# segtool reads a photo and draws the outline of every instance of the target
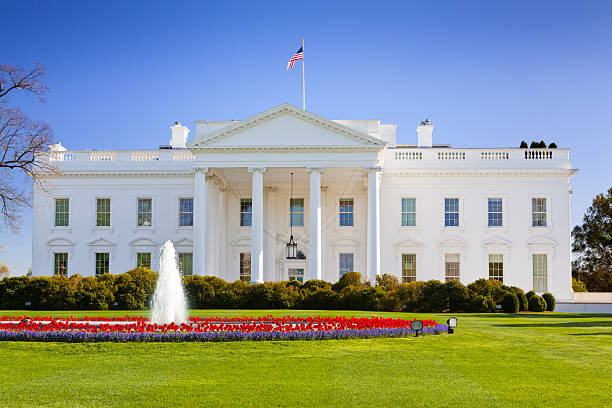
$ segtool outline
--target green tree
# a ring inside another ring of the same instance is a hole
[[[604,292],[612,291],[612,187],[604,194],[598,194],[594,199],[592,204],[584,215],[583,224],[575,227],[572,232],[573,241],[572,252],[577,256],[572,265],[572,273],[574,277],[586,284],[587,291]]]

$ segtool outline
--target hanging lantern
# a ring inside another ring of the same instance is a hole
[[[291,216],[291,203],[293,198],[292,194],[293,190],[293,173],[291,173],[291,182],[290,205],[290,229],[291,233],[289,242],[286,245],[286,259],[297,259],[298,256],[297,243],[294,241],[292,232],[293,220]]]

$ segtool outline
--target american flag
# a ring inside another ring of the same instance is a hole
[[[299,47],[301,48],[292,56],[287,65],[287,70],[291,69],[293,66],[295,61],[303,59],[303,47]]]

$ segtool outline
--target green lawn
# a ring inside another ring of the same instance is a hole
[[[458,314],[459,326],[454,335],[386,339],[276,342],[192,343],[162,344],[157,343],[85,344],[0,342],[0,407],[85,407],[235,406],[240,407],[260,406],[411,407],[451,406],[488,407],[597,407],[612,406],[612,315],[540,314]],[[434,318],[445,323],[448,315],[356,312],[215,310],[211,311],[192,311],[192,315],[318,315],[376,316]],[[45,315],[141,315],[137,312],[39,312]],[[24,315],[23,311],[0,311],[0,315]]]

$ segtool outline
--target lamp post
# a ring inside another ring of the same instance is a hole
[[[292,197],[293,191],[293,173],[291,173],[291,181],[290,204],[290,239],[286,246],[286,259],[297,259],[298,257],[297,244],[294,240],[292,232],[293,220],[291,212],[291,204],[293,196]]]
[[[448,334],[453,334],[454,332],[454,328],[457,327],[457,319],[456,317],[452,317],[447,320],[448,330]]]
[[[419,332],[422,331],[423,327],[423,322],[420,320],[412,320],[410,324],[410,329],[416,333],[416,337],[418,337]]]

